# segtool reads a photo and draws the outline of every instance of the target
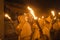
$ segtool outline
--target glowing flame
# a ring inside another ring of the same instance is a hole
[[[41,17],[44,18],[44,16]]]
[[[34,14],[34,10],[33,12],[32,8],[30,8],[29,6],[27,7],[30,12],[34,18],[34,19],[38,19],[37,18]]]
[[[53,11],[51,11],[52,15],[55,16],[55,12]]]
[[[41,18],[37,19],[40,20],[41,20]]]
[[[58,14],[60,15],[60,11]]]
[[[8,14],[5,14],[5,18],[6,17],[9,19],[11,19],[11,16],[10,18]]]
[[[54,17],[54,20],[56,20],[56,17]]]

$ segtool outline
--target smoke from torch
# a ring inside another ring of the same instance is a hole
[[[37,18],[34,14],[34,10],[33,12],[32,8],[30,8],[29,6],[27,7],[31,14],[34,18],[36,21]]]

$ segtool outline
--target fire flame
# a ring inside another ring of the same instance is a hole
[[[52,15],[55,16],[55,12],[53,11],[51,11]]]
[[[44,18],[44,16],[41,17]]]
[[[54,20],[56,20],[56,17],[54,17]]]
[[[11,19],[11,16],[10,18],[8,14],[5,14],[5,18],[6,17],[9,19]]]
[[[60,11],[58,14],[60,15]]]
[[[31,14],[34,18],[34,19],[38,19],[37,18],[34,14],[34,10],[33,12],[32,8],[30,8],[29,6],[27,7]]]

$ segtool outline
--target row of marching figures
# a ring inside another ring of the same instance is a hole
[[[36,20],[33,19],[32,14],[31,16],[28,12],[27,14],[21,15],[18,16],[18,19],[19,23],[16,28],[16,32],[18,35],[18,40],[60,40],[59,36],[60,38],[60,19],[53,20],[51,17],[52,16],[50,16],[46,18],[39,18]]]

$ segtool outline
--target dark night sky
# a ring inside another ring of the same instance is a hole
[[[53,8],[60,9],[60,0],[6,0],[4,1],[14,2],[18,3],[23,4],[29,3],[39,8],[40,7],[43,9]]]
[[[28,5],[27,4],[29,5],[30,4],[39,9],[41,9],[42,12],[48,12],[48,10],[53,9],[57,9],[55,10],[60,11],[60,0],[4,0],[11,3],[15,3],[23,4],[26,5],[24,4]],[[38,11],[39,11],[39,10],[38,9]]]
[[[33,4],[38,7],[40,7],[44,9],[53,8],[60,9],[60,0],[34,0],[36,1],[32,1],[32,5]]]

